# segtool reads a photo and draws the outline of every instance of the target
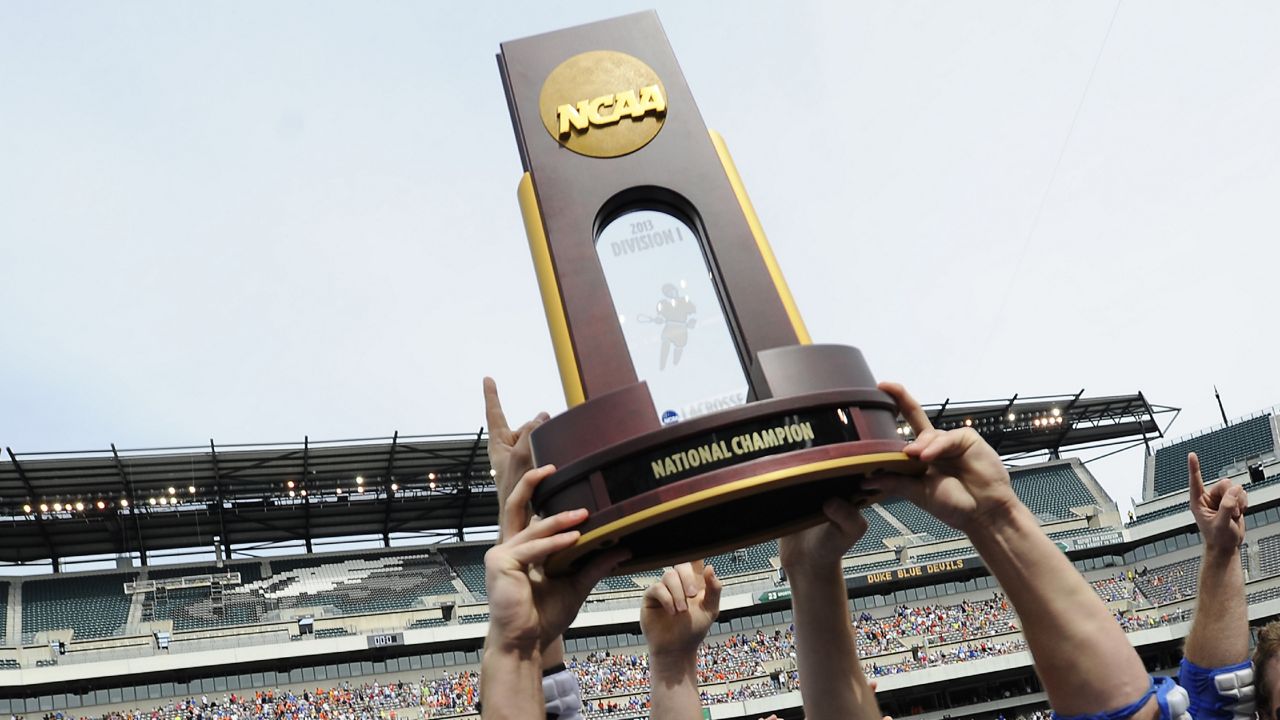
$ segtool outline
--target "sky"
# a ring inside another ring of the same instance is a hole
[[[598,3],[232,2],[53,3],[11,0],[0,5],[0,443],[21,452],[228,443],[474,432],[483,424],[481,376],[494,375],[514,420],[565,407],[515,196],[521,169],[494,58],[499,42],[656,6],[704,119],[725,138],[814,340],[860,346],[879,378],[901,380],[926,402],[1061,393],[1145,393],[1154,402],[1183,408],[1171,434],[1184,435],[1219,421],[1214,384],[1232,417],[1280,404],[1273,278],[1280,263],[1280,3],[1143,1]],[[1142,455],[1136,450],[1096,464],[1095,474],[1122,505],[1141,492]]]

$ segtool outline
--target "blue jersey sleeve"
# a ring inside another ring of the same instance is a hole
[[[1220,668],[1203,668],[1183,658],[1179,672],[1179,683],[1189,694],[1190,713],[1194,720],[1250,720],[1254,714],[1253,664],[1248,661]]]

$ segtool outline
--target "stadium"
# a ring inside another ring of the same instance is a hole
[[[29,455],[10,448],[0,470],[2,559],[15,573],[0,579],[0,713],[18,716],[106,718],[279,716],[293,718],[444,718],[476,716],[478,653],[487,630],[483,554],[491,542],[497,504],[482,433],[277,446],[206,447]],[[1014,490],[1106,602],[1153,673],[1176,669],[1195,601],[1200,539],[1188,509],[1185,458],[1193,450],[1202,460],[1205,478],[1230,478],[1249,489],[1248,538],[1242,549],[1251,624],[1280,615],[1280,472],[1276,457],[1280,417],[1270,409],[1178,439],[1162,439],[1162,423],[1175,409],[1151,405],[1141,394],[1090,398],[1082,394],[932,406],[938,427],[973,426],[1010,461]],[[870,529],[842,561],[859,651],[884,711],[895,717],[1017,717],[1046,708],[1016,616],[964,536],[904,501],[887,501],[864,510]],[[800,716],[789,595],[774,541],[707,559],[727,582],[720,617],[699,653],[700,690],[707,717]],[[588,717],[646,718],[647,662],[638,624],[638,597],[659,572],[610,577],[596,587],[566,638],[566,657],[579,678]],[[1127,521],[1078,455],[1126,443],[1146,446],[1144,497]]]

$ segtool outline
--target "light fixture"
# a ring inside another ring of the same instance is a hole
[[[41,512],[43,513],[48,512],[49,508],[47,504],[43,503],[39,506]]]
[[[157,504],[156,498],[152,497],[148,499],[148,501],[149,505],[153,506]]]
[[[302,497],[306,497],[307,495],[307,490],[303,489],[299,492]]]
[[[196,491],[196,487],[193,485],[188,487],[188,489],[189,493],[194,494]]]
[[[106,506],[105,502],[102,500],[97,500],[96,505],[97,509],[102,510],[104,510]]]
[[[127,498],[121,498],[119,502],[119,505],[123,508],[128,508],[129,506],[129,502]]]
[[[428,480],[430,481],[434,481],[437,477],[435,473],[433,472],[432,472],[428,474]]]
[[[491,468],[490,471],[490,476],[492,477],[496,477],[496,469]]]
[[[363,485],[364,481],[363,477],[361,476],[357,476],[356,481],[357,485]]]
[[[1054,417],[1058,417],[1060,414],[1060,409],[1055,407],[1051,409],[1051,413]]]
[[[176,493],[176,488],[171,486],[167,489],[170,495],[175,495]]]
[[[60,512],[62,509],[62,504],[59,502],[55,502],[53,506],[54,512]]]
[[[163,506],[168,504],[168,499],[165,497],[161,497],[159,501],[159,504]]]
[[[32,507],[28,504],[24,504],[23,508],[24,512],[24,513],[29,514],[32,512]]]
[[[82,501],[77,501],[75,504],[75,509],[78,511],[83,511],[84,507],[84,505]]]
[[[292,498],[295,497],[295,491],[293,490],[289,490],[288,495],[288,496]]]
[[[394,483],[392,483],[390,487],[391,491],[396,492],[394,491],[398,491],[398,484]]]
[[[1011,423],[1015,421],[1017,416],[1013,413],[1009,413],[1007,417],[1007,421]]]
[[[289,480],[286,484],[287,488],[291,489],[295,487],[295,484],[293,480]]]
[[[436,484],[434,480],[433,480],[429,482],[429,488],[432,490],[436,489]]]
[[[964,421],[964,425],[967,427],[972,427],[973,423],[972,419],[967,417]]]
[[[343,491],[342,487],[337,487],[336,490],[336,495],[342,495]]]

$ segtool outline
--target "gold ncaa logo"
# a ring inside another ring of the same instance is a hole
[[[666,112],[665,90],[656,73],[638,58],[615,51],[590,51],[573,56],[556,67],[548,76],[541,89],[539,104],[541,118],[548,132],[563,146],[580,154],[595,157],[616,157],[636,151],[651,141],[662,128]]]

